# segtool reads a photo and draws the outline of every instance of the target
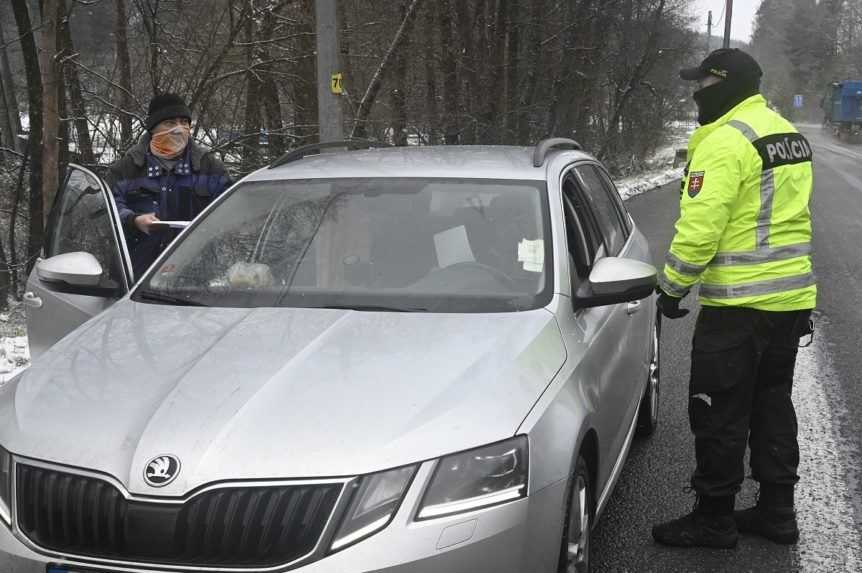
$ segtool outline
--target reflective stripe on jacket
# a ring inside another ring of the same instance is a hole
[[[816,285],[811,263],[812,237],[809,203],[813,187],[812,150],[805,138],[786,120],[767,107],[765,99],[758,95],[747,99],[716,121],[696,130],[689,142],[687,171],[683,184],[680,215],[661,279],[662,290],[674,296],[684,296],[695,285],[700,283],[700,302],[708,306],[736,306],[775,311],[813,309],[816,302]]]

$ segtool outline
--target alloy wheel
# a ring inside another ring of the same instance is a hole
[[[653,428],[657,425],[658,421],[659,396],[660,390],[660,359],[659,355],[660,351],[659,341],[658,324],[653,328],[652,357],[649,368],[649,376],[648,381],[650,389],[650,423]]]
[[[590,558],[591,542],[590,538],[591,522],[591,495],[588,475],[583,458],[579,458],[571,496],[571,501],[568,514],[567,535],[565,541],[565,569],[560,569],[566,573],[588,573],[590,569]]]

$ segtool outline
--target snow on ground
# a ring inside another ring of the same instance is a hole
[[[667,145],[661,148],[645,162],[646,169],[640,173],[615,180],[615,183],[623,199],[626,200],[632,197],[665,185],[681,178],[684,165],[684,155],[681,160],[677,159],[677,150],[685,150],[688,138],[694,130],[681,125],[673,127],[673,133]]]
[[[635,176],[628,177],[615,181],[616,185],[623,199],[626,200],[632,197],[665,185],[682,177],[682,168],[668,168],[651,171]]]
[[[0,338],[0,385],[11,379],[14,375],[28,366],[30,361],[27,336],[19,336],[17,337],[8,337]]]
[[[0,385],[10,379],[19,371],[28,366],[30,361],[23,304],[10,300],[9,310],[0,313]]]

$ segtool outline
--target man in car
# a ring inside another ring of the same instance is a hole
[[[733,48],[713,51],[698,67],[681,71],[681,78],[699,83],[695,96],[701,127],[691,136],[679,218],[660,282],[659,307],[664,316],[677,319],[689,312],[679,308],[680,300],[698,283],[701,307],[693,339],[689,393],[689,419],[695,438],[696,469],[690,481],[698,501],[692,514],[653,527],[652,535],[660,543],[677,546],[734,547],[740,531],[758,534],[782,544],[796,543],[799,534],[794,509],[794,487],[798,480],[797,422],[791,394],[799,338],[810,332],[809,319],[817,294],[811,259],[811,222],[809,204],[813,183],[811,146],[791,124],[769,108],[759,91],[761,68],[751,56]],[[757,506],[734,513],[735,496],[743,480],[746,440],[750,448],[751,474],[761,484]]]
[[[136,145],[111,167],[107,178],[112,190],[125,233],[136,279],[144,272],[177,234],[177,230],[165,225],[160,221],[189,221],[199,214],[207,205],[232,183],[223,165],[213,152],[190,140],[191,111],[181,97],[171,92],[157,95],[151,99],[145,124],[146,129]]]

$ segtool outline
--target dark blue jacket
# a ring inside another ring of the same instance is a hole
[[[148,235],[139,231],[132,222],[136,216],[154,212],[159,219],[190,221],[200,213],[209,203],[230,186],[232,182],[220,160],[209,150],[190,141],[185,152],[171,171],[166,170],[158,160],[149,151],[150,134],[145,132],[136,144],[118,161],[112,165],[106,178],[111,188],[123,226],[136,281],[177,234],[175,230],[153,231]]]

